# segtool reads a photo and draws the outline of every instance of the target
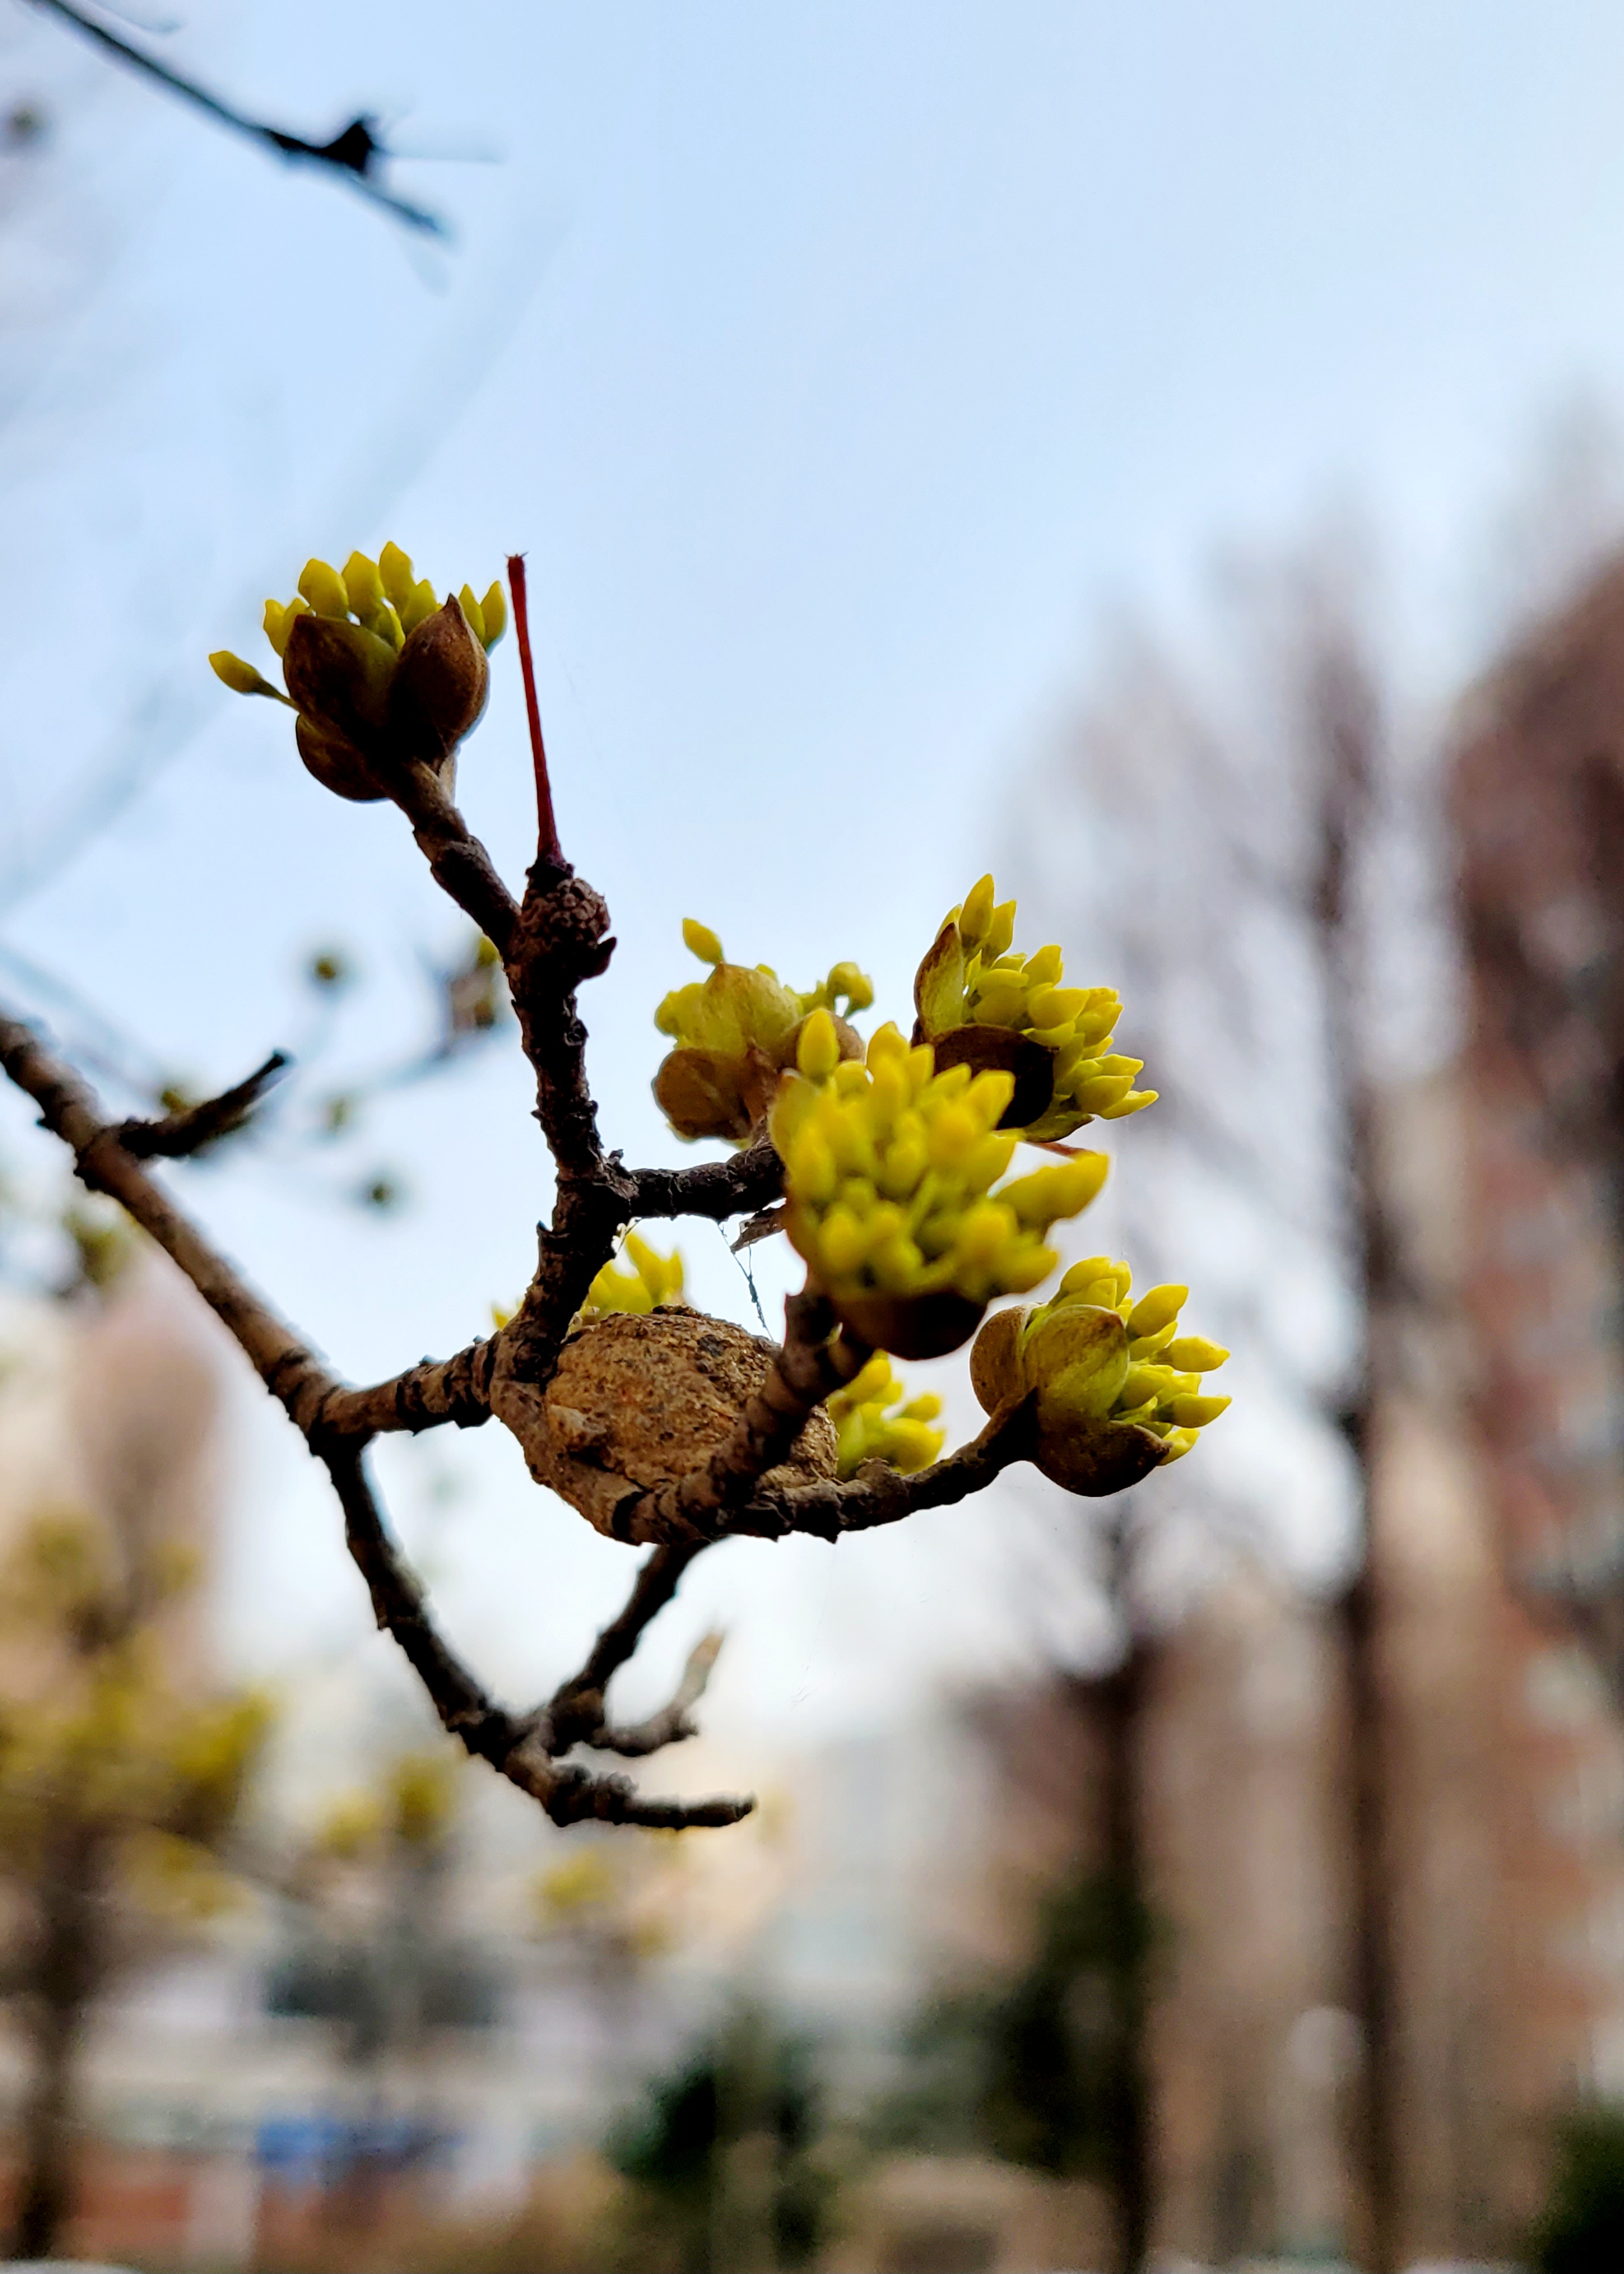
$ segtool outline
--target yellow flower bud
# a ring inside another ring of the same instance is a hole
[[[1170,1342],[1165,1351],[1166,1365],[1179,1371],[1199,1374],[1214,1370],[1224,1363],[1230,1353],[1226,1348],[1199,1336],[1191,1336]]]
[[[966,943],[973,946],[981,943],[993,915],[995,897],[994,878],[989,874],[982,877],[966,896],[959,915],[959,930]]]
[[[381,583],[387,596],[397,610],[402,610],[413,593],[415,581],[412,560],[391,541],[385,545],[378,560]]]
[[[287,699],[249,664],[229,651],[218,651],[210,654],[208,660],[217,677],[228,687],[239,694],[266,696],[280,701]]]
[[[455,744],[481,715],[489,681],[482,640],[457,600],[437,605],[431,584],[412,583],[410,561],[395,546],[387,546],[377,564],[359,551],[351,552],[342,575],[322,560],[306,561],[295,599],[266,602],[263,627],[271,647],[282,659],[288,697],[299,714],[295,735],[300,756],[315,778],[341,795],[364,801],[387,796],[402,765],[418,758],[432,765],[448,784]],[[228,659],[215,669],[237,691],[275,694],[241,659]],[[403,604],[406,624],[393,602]]]
[[[487,651],[503,636],[507,627],[508,616],[507,596],[500,581],[493,581],[479,603],[484,629],[482,636]]]
[[[1169,1284],[1153,1288],[1137,1301],[1128,1314],[1127,1326],[1130,1336],[1139,1337],[1155,1333],[1163,1326],[1176,1320],[1188,1298],[1188,1287]]]
[[[702,962],[713,966],[720,965],[724,960],[722,945],[718,937],[711,929],[689,917],[682,922],[682,935],[685,945]]]
[[[358,551],[352,551],[342,574],[349,610],[364,620],[377,611],[385,602],[383,584],[376,563]]]
[[[1232,1401],[1228,1396],[1212,1397],[1185,1394],[1172,1400],[1170,1410],[1172,1419],[1179,1428],[1197,1429],[1206,1427],[1225,1412]]]
[[[318,615],[341,621],[347,620],[350,611],[350,602],[342,580],[337,572],[325,561],[312,558],[307,563],[298,580],[298,591]]]
[[[877,1352],[846,1387],[830,1399],[827,1411],[837,1429],[838,1472],[843,1479],[854,1476],[867,1461],[878,1461],[909,1474],[930,1465],[941,1451],[944,1432],[928,1426],[940,1410],[940,1400],[929,1397],[914,1399],[896,1414],[890,1411],[903,1400],[906,1393],[892,1374],[888,1356]]]
[[[945,922],[917,972],[914,990],[919,1035],[936,1047],[938,1069],[957,1062],[1011,1073],[1016,1088],[1004,1111],[1004,1125],[1041,1141],[1064,1138],[1094,1117],[1119,1118],[1154,1102],[1154,1093],[1132,1089],[1139,1061],[1106,1058],[1119,1004],[1114,990],[1064,988],[1061,951],[1048,945],[1028,959],[1012,949],[1015,901],[995,902],[993,879],[983,877]]]
[[[684,1282],[684,1267],[680,1251],[665,1257],[650,1246],[634,1229],[628,1232],[618,1262],[605,1265],[593,1280],[577,1324],[616,1313],[646,1315],[664,1304],[680,1301]]]
[[[265,603],[264,630],[274,651],[279,658],[284,654],[289,633],[298,614],[309,612],[308,604],[301,598],[297,597],[285,606],[270,599]]]
[[[972,1385],[983,1409],[993,1413],[1025,1397],[1031,1397],[1038,1440],[1033,1457],[1043,1472],[1069,1491],[1092,1496],[1116,1492],[1190,1449],[1199,1429],[1219,1417],[1230,1401],[1199,1394],[1199,1371],[1154,1359],[1157,1348],[1222,1362],[1222,1348],[1195,1337],[1172,1346],[1173,1322],[1186,1291],[1172,1286],[1154,1288],[1136,1306],[1129,1304],[1127,1268],[1097,1256],[1071,1267],[1054,1300],[1033,1311],[1008,1310],[986,1321],[971,1356]],[[1154,1322],[1151,1333],[1137,1337],[1132,1330],[1142,1315]]]
[[[841,1053],[833,1020],[826,1009],[819,1008],[809,1014],[803,1025],[797,1050],[797,1070],[809,1081],[824,1081],[832,1076],[840,1061]]]
[[[833,1155],[826,1139],[817,1128],[803,1127],[792,1140],[787,1149],[788,1166],[797,1186],[813,1205],[824,1206],[834,1198],[837,1183],[837,1171]]]

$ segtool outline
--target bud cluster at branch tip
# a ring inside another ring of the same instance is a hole
[[[668,992],[655,1014],[656,1027],[676,1043],[659,1065],[653,1085],[655,1096],[674,1132],[683,1139],[719,1138],[744,1143],[766,1115],[785,1071],[794,1065],[798,1042],[808,1017],[820,1008],[829,1014],[842,1058],[861,1059],[862,1042],[836,1009],[861,1012],[873,1004],[873,985],[852,961],[837,963],[819,986],[800,992],[784,984],[769,966],[744,967],[726,961],[720,941],[710,929],[688,918],[683,924],[684,942],[697,959],[711,967],[708,978]]]
[[[1108,1172],[1105,1156],[1085,1152],[992,1189],[1009,1167],[1018,1139],[997,1129],[1014,1090],[1012,1075],[957,1065],[936,1073],[929,1045],[909,1047],[893,1024],[882,1028],[868,1044],[866,1062],[844,1058],[831,1013],[822,1008],[808,1016],[799,1038],[796,1072],[782,1081],[769,1126],[785,1169],[785,1230],[849,1331],[872,1345],[911,1359],[941,1355],[967,1341],[991,1299],[1034,1288],[1059,1261],[1044,1239],[1053,1222],[1077,1215],[1095,1197]]]
[[[855,1476],[867,1461],[878,1461],[906,1474],[927,1468],[939,1456],[944,1439],[944,1430],[931,1426],[942,1411],[942,1399],[931,1392],[910,1399],[903,1384],[893,1374],[887,1354],[876,1352],[848,1384],[828,1399],[827,1409],[837,1432],[838,1474],[843,1480]]]
[[[1178,1314],[1188,1293],[1182,1285],[1158,1285],[1134,1301],[1127,1265],[1099,1256],[1071,1266],[1052,1301],[1035,1308],[1011,1307],[986,1321],[971,1352],[972,1380],[978,1399],[989,1414],[1034,1392],[1037,1446],[1033,1457],[1042,1472],[1067,1490],[1090,1497],[1113,1494],[1188,1452],[1201,1429],[1222,1415],[1230,1399],[1201,1394],[1200,1377],[1221,1366],[1229,1353],[1202,1337],[1177,1335]]]
[[[376,561],[355,551],[341,573],[318,559],[307,562],[291,602],[267,601],[263,629],[282,666],[285,696],[241,658],[222,650],[208,659],[217,676],[232,690],[289,703],[297,714],[296,735],[301,758],[317,780],[341,795],[361,802],[385,798],[403,768],[418,760],[433,767],[451,791],[456,747],[482,714],[490,683],[485,653],[506,629],[507,604],[500,582],[477,600],[470,586],[440,602],[430,582],[416,578],[410,556],[389,543]]]
[[[1002,1124],[1038,1142],[1063,1139],[1095,1117],[1115,1120],[1153,1103],[1157,1093],[1132,1086],[1144,1062],[1111,1053],[1112,1034],[1121,1011],[1120,997],[1110,988],[1064,988],[1062,951],[1048,945],[1028,958],[1012,951],[1015,900],[995,904],[994,879],[988,874],[949,915],[916,975],[914,1042],[934,1045],[938,1069],[963,1063],[976,1073],[1000,1070],[1012,1076],[1014,1092]]]

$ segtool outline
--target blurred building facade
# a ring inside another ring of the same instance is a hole
[[[1559,617],[1530,635],[1475,694],[1450,782],[1470,1027],[1462,1071],[1465,1164],[1465,1294],[1473,1376],[1473,1414],[1508,1593],[1502,1623],[1504,2022],[1499,2085],[1506,2106],[1523,2117],[1586,2093],[1624,2097],[1624,564],[1614,563]]]

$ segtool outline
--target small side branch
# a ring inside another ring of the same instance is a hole
[[[1036,1427],[1029,1403],[1002,1408],[971,1443],[922,1471],[906,1475],[876,1462],[866,1464],[854,1480],[761,1490],[726,1524],[726,1533],[774,1540],[801,1532],[833,1542],[848,1534],[897,1522],[927,1509],[951,1505],[985,1488],[1007,1467],[1032,1457]]]
[[[553,1702],[554,1711],[567,1700],[587,1692],[603,1693],[613,1675],[634,1656],[645,1630],[674,1597],[685,1571],[702,1551],[704,1542],[688,1541],[658,1547],[643,1561],[630,1596],[622,1611],[601,1632],[580,1673],[560,1686]]]
[[[639,1723],[629,1725],[604,1725],[586,1741],[594,1748],[629,1758],[643,1757],[696,1735],[691,1712],[702,1696],[722,1646],[723,1636],[714,1630],[703,1637],[690,1653],[677,1690],[665,1707]]]
[[[770,1141],[763,1136],[732,1157],[680,1169],[655,1168],[632,1171],[632,1214],[642,1219],[666,1219],[690,1215],[722,1223],[736,1216],[755,1214],[767,1208],[782,1195],[782,1164]]]
[[[320,165],[338,175],[387,211],[426,235],[445,236],[444,224],[436,215],[384,190],[372,177],[375,160],[387,154],[375,139],[366,118],[359,118],[323,145],[248,117],[170,69],[64,0],[34,0],[34,4],[58,16],[124,63],[225,126],[283,158]]]
[[[117,1142],[132,1158],[181,1158],[192,1156],[214,1141],[240,1129],[290,1062],[283,1051],[274,1051],[243,1081],[212,1098],[161,1118],[126,1120],[117,1128]]]
[[[490,1418],[490,1388],[497,1348],[495,1337],[477,1339],[446,1360],[425,1359],[387,1381],[363,1389],[335,1386],[325,1399],[313,1426],[316,1434],[338,1437],[367,1437],[381,1434],[417,1434],[447,1424],[462,1428],[479,1427]]]
[[[121,1142],[118,1129],[104,1121],[97,1098],[71,1069],[53,1057],[23,1022],[0,1014],[0,1068],[40,1105],[41,1123],[71,1148],[82,1183],[117,1200],[169,1256],[226,1325],[297,1426],[307,1429],[327,1396],[339,1387],[289,1327],[209,1243]]]

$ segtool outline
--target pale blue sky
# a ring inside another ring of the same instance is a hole
[[[297,1028],[296,958],[335,931],[364,947],[381,1055],[404,1033],[413,957],[454,935],[391,812],[338,806],[306,779],[270,706],[236,704],[206,674],[205,650],[254,647],[259,597],[290,590],[304,554],[399,538],[440,583],[485,584],[511,546],[527,548],[565,844],[612,900],[622,951],[589,1006],[607,1125],[632,1152],[670,1152],[648,1100],[653,1001],[682,971],[680,916],[703,915],[738,953],[802,977],[855,954],[898,1011],[919,944],[996,847],[999,806],[1084,674],[1101,621],[1124,604],[1178,618],[1215,543],[1287,532],[1327,500],[1356,499],[1388,538],[1417,674],[1443,685],[1472,658],[1470,547],[1533,425],[1576,385],[1615,399],[1624,379],[1624,15],[1601,5],[1141,0],[1141,4],[502,4],[193,6],[163,52],[289,124],[327,128],[365,102],[393,111],[402,142],[491,146],[499,164],[402,167],[402,184],[455,217],[459,248],[419,260],[376,215],[327,182],[283,171],[118,75],[57,26],[0,0],[0,97],[41,96],[58,123],[41,155],[0,160],[1,762],[9,800],[4,937],[67,974],[179,1070],[223,1081]],[[333,1213],[252,1160],[186,1178],[222,1238],[356,1376],[460,1342],[521,1284],[544,1187],[519,1070],[506,1055],[380,1118],[373,1150],[405,1171],[419,1205],[388,1228]],[[991,1634],[989,1522],[968,1510],[858,1551],[729,1552],[695,1594],[736,1607],[744,1643],[721,1708],[833,1715],[885,1689],[874,1635],[905,1635],[904,1677]],[[620,1560],[538,1504],[490,1434],[430,1454],[475,1480],[433,1533],[449,1601],[508,1681],[565,1649],[620,1581]],[[258,1503],[282,1540],[243,1547],[237,1608],[256,1650],[362,1634],[325,1503],[262,1425]],[[512,874],[524,860],[526,776],[510,646],[463,773],[466,806]],[[696,1284],[737,1308],[737,1276],[710,1233]],[[117,796],[116,819],[64,866],[64,831]],[[38,1158],[17,1104],[0,1108],[8,1154]]]

